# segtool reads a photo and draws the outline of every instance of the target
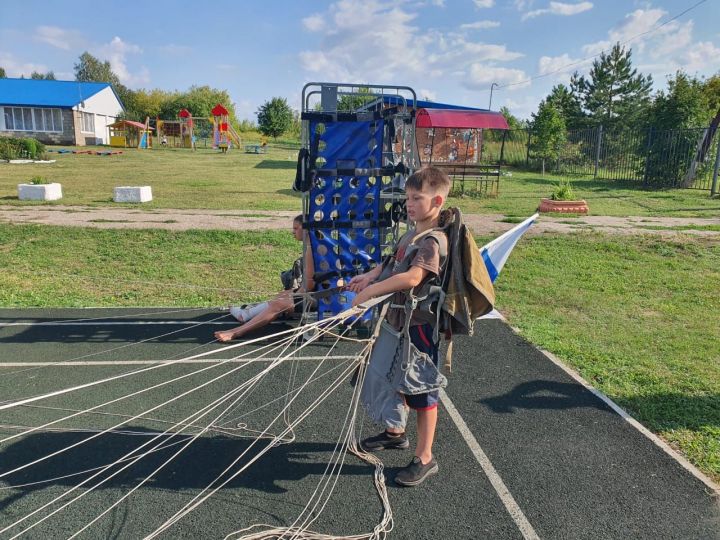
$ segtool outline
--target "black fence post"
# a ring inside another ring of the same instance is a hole
[[[648,129],[647,137],[646,152],[644,167],[643,176],[643,186],[647,188],[648,182],[648,170],[651,148],[653,131],[653,127],[651,125]]]
[[[597,179],[598,175],[599,164],[602,140],[603,127],[601,123],[598,128],[597,141],[596,154],[594,170],[594,179]]]
[[[526,155],[526,167],[529,167],[529,154],[530,150],[531,134],[531,129],[528,128],[527,146]]]
[[[711,197],[715,196],[718,192],[718,175],[720,163],[720,139],[717,143],[716,155],[715,159],[713,176],[711,188]]]

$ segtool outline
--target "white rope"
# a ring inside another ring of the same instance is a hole
[[[337,388],[337,384],[334,382],[330,389],[322,394],[318,399],[280,434],[275,436],[270,444],[246,465],[221,484],[213,489],[210,493],[198,500],[198,498],[229,470],[228,468],[213,482],[178,513],[170,518],[166,523],[161,526],[161,529],[168,527],[185,515],[193,510],[239,474],[245,470],[270,448],[295,427]],[[305,325],[293,330],[280,332],[276,333],[275,336],[284,335],[290,333],[291,335],[286,341],[291,342],[295,337],[307,332],[310,329],[317,328],[321,331],[300,348],[306,346],[320,336],[324,330],[330,331],[332,329],[327,327],[328,323],[333,322],[332,327],[339,325],[348,318],[356,315],[382,300],[384,299],[378,299],[370,305],[360,306],[328,319]],[[118,376],[111,377],[90,383],[53,392],[0,406],[0,410],[8,409],[43,399],[72,392],[77,390],[112,381],[128,376],[148,371],[155,368],[172,365],[173,361],[156,366],[154,366]],[[288,358],[289,355],[274,362],[259,374],[240,386],[229,394],[233,395],[236,391],[245,390],[241,394],[217,419],[221,418],[223,414],[236,404],[235,403],[250,391],[265,374]],[[197,387],[133,417],[118,425],[119,426],[130,421],[143,416],[153,411],[212,383],[246,366],[241,366],[221,375]],[[245,342],[225,347],[219,350],[211,351],[180,360],[187,360],[213,354],[240,346],[247,345],[259,341],[259,339]],[[67,503],[31,526],[25,529],[13,538],[21,535],[49,517],[59,511],[89,492],[86,492]],[[232,463],[230,467],[234,466],[258,441],[260,437],[266,435],[269,429],[276,422],[277,417],[253,442],[243,454]],[[102,471],[85,480],[61,496],[62,498],[75,490],[119,462],[118,461],[103,468]],[[0,532],[4,532],[27,519],[49,505],[55,502],[54,500],[7,527]],[[206,426],[187,443],[185,447],[175,454],[172,459],[182,451],[202,434],[212,429],[213,423],[209,424],[211,425]],[[302,386],[298,388],[293,398],[289,400],[281,415],[286,414],[289,407],[309,382],[307,380]],[[41,459],[3,474],[0,477],[10,474],[28,466],[58,454],[54,453]],[[216,404],[200,416],[203,417],[232,396],[224,396],[220,401],[216,400]],[[123,461],[128,457],[153,441],[161,435],[158,435],[121,459]],[[91,491],[120,472],[116,471],[114,474],[92,487]],[[130,466],[150,452],[140,455],[136,460],[122,468],[121,471]],[[341,377],[335,381],[341,380],[347,377],[351,370],[346,370]],[[132,492],[150,479],[150,475],[131,491]],[[182,427],[181,432],[191,425],[191,424]],[[195,413],[187,418],[192,418],[199,413]],[[72,445],[62,451],[64,451],[77,445]],[[109,430],[105,430],[97,435],[101,435]],[[177,427],[181,423],[177,423],[172,427]],[[317,373],[318,366],[313,374]],[[102,516],[98,516],[94,522]],[[88,524],[83,530],[92,524]],[[169,428],[166,433],[173,428]],[[118,501],[113,507],[120,502]],[[81,414],[87,411],[82,411]],[[39,428],[32,428],[35,430]]]
[[[201,435],[207,431],[207,427],[200,432],[192,437],[185,445],[136,485],[100,514],[71,536],[68,540],[74,538],[93,524],[114,508],[148,481],[192,444]],[[273,369],[291,357],[293,353],[278,359],[274,366],[270,366],[264,370],[263,377]],[[288,428],[281,436],[275,436],[269,443],[268,448],[274,447],[278,440],[289,432],[292,432],[292,428]],[[211,422],[210,425],[221,417],[228,410],[236,404],[237,400],[232,403]],[[257,437],[240,456],[246,454],[261,438]],[[282,411],[270,424],[261,435],[265,435],[269,429],[282,414]],[[103,483],[121,471],[118,471],[95,486],[91,490]],[[322,364],[322,361],[311,374],[310,378],[312,378]],[[296,392],[296,398],[304,386],[310,383],[308,381]],[[313,340],[310,340],[299,347],[302,348],[309,345]],[[84,493],[76,498],[76,500],[86,494]],[[250,386],[246,392],[250,390]],[[238,399],[242,399],[242,395]],[[220,475],[224,474],[225,470]]]
[[[18,406],[69,393],[146,372],[165,367],[178,361],[169,361],[166,363],[155,365],[96,381],[24,399],[17,400],[0,405],[0,411],[10,409]],[[333,317],[312,323],[307,324],[296,329],[291,329],[273,334],[273,336],[277,336],[290,333],[303,333],[309,330],[337,320],[344,320],[356,314],[358,308],[353,308]],[[261,337],[217,349],[203,353],[184,358],[185,361],[223,352],[228,350],[258,342],[266,339],[266,337]]]
[[[69,419],[91,412],[95,410],[141,394],[164,386],[223,365],[247,355],[254,354],[263,349],[269,349],[266,354],[282,347],[285,342],[290,342],[295,338],[291,336],[277,344],[273,344],[264,346],[259,349],[247,352],[234,358],[214,364],[177,377],[131,393],[80,411],[31,429],[25,432],[1,439],[0,444],[22,437]],[[244,364],[235,369],[241,369],[250,364]],[[119,427],[124,424],[121,423],[114,427]],[[174,361],[179,363],[182,359]],[[132,416],[128,422],[135,418]],[[27,408],[27,404],[22,406]],[[0,479],[4,476],[0,474]]]
[[[273,363],[229,393],[207,406],[183,420],[185,422],[202,412],[200,418],[207,414],[237,392],[251,388],[254,384],[268,373],[275,367],[287,359],[291,355],[287,355],[276,359]],[[11,538],[16,538],[24,534],[50,517],[84,496],[113,477],[132,465],[151,452],[145,452],[120,469],[86,491],[26,528],[18,534]],[[117,464],[117,460],[101,470],[51,501],[16,521],[0,531],[2,533],[18,525],[42,510],[60,500],[113,466]],[[187,395],[220,379],[245,366],[240,366],[205,383],[146,411],[147,413]],[[157,439],[157,435],[146,442],[139,447],[126,454],[119,459],[122,459],[131,456]],[[55,453],[59,453],[84,443],[102,434],[108,430],[105,431],[91,437]],[[1,477],[26,467],[37,462],[42,461],[53,455],[51,454],[32,463],[0,475]],[[176,425],[166,429],[165,434],[177,426]],[[291,343],[294,339],[293,335],[287,340]],[[306,347],[310,342],[301,345],[300,348]],[[131,419],[143,416],[144,412]],[[142,483],[148,480],[148,476]],[[208,409],[204,412],[201,411]],[[185,429],[183,428],[180,433]]]
[[[44,364],[40,366],[27,368],[22,370],[18,370],[4,374],[6,376],[34,371],[51,367],[59,366],[67,362],[72,362],[99,355],[106,354],[111,352],[145,343],[190,330],[225,317],[226,313],[208,321],[204,321],[184,327],[180,329],[134,342],[92,353],[85,354],[74,358],[63,360],[50,364]],[[203,346],[213,343],[218,340],[212,340]]]
[[[186,422],[202,412],[201,417],[207,414],[237,392],[250,387],[267,373],[276,365],[283,361],[286,357],[278,359],[252,378],[222,397],[216,400],[199,411],[188,416],[182,421]],[[135,463],[151,452],[145,452],[117,471],[83,493],[26,528],[12,538],[16,538],[24,534],[50,517],[84,496],[100,485]],[[1,530],[0,533],[5,532],[30,518],[34,515],[68,495],[113,466],[117,464],[117,460],[49,502]],[[224,377],[245,366],[241,366],[169,400],[145,412],[149,412],[187,395]],[[119,459],[128,458],[157,439],[157,435],[139,447],[124,455]],[[23,466],[0,476],[4,476],[26,467]],[[68,447],[64,451],[78,445],[77,443]],[[41,461],[53,455],[36,460],[36,462]],[[165,433],[169,432],[175,426],[171,426]],[[143,416],[142,413],[131,419]],[[90,438],[81,442],[87,442]]]
[[[145,538],[149,540],[156,537],[185,516],[194,510],[203,503],[220,489],[239,475],[266,453],[275,445],[271,442],[237,471],[229,476],[215,487],[210,489],[213,484],[233,467],[245,456],[254,443],[252,444],[244,451],[213,481],[180,510],[167,520],[158,528]],[[292,425],[281,432],[280,436],[283,436],[292,429],[296,427],[328,397],[352,372],[354,368],[350,367],[335,380],[328,390],[322,393],[292,424]],[[268,428],[280,417],[280,414],[273,421]]]

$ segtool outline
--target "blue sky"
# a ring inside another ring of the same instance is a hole
[[[73,79],[73,65],[84,50],[109,61],[124,83],[132,88],[185,89],[194,84],[228,89],[240,117],[253,119],[258,106],[274,95],[284,97],[298,109],[302,85],[309,80],[411,85],[421,98],[476,107],[488,107],[491,83],[497,83],[493,96],[493,110],[505,104],[519,117],[528,117],[555,83],[567,83],[574,68],[586,73],[591,61],[569,67],[620,41],[632,47],[635,66],[642,72],[654,75],[656,90],[665,86],[666,76],[681,68],[694,75],[709,76],[720,71],[720,1],[707,0],[674,21],[667,22],[700,0],[563,0],[459,0],[389,1],[375,0],[235,2],[219,1],[205,7],[197,2],[154,0],[130,7],[134,2],[28,0],[3,4],[0,26],[0,64],[10,77],[31,72],[53,70],[58,78]]]

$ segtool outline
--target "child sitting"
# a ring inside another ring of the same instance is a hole
[[[244,325],[228,330],[213,333],[219,342],[225,342],[239,338],[251,331],[262,327],[277,319],[282,313],[292,313],[301,301],[295,300],[294,293],[302,293],[314,290],[313,276],[314,272],[314,265],[311,252],[307,250],[303,257],[295,261],[292,269],[283,273],[283,285],[285,289],[272,300],[247,308],[231,307],[230,313]],[[303,215],[297,215],[293,221],[293,234],[296,240],[303,241],[306,234],[302,229]]]

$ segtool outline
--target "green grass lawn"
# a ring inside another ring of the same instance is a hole
[[[720,481],[720,294],[720,241],[686,236],[671,240],[653,236],[613,236],[594,233],[580,233],[572,235],[546,235],[522,239],[497,283],[499,307],[528,340],[552,352],[682,452],[703,471]],[[104,230],[23,225],[0,225],[0,305],[9,307],[46,306],[222,306],[231,302],[265,298],[280,288],[278,274],[298,254],[298,244],[285,232],[248,232],[137,230]]]
[[[143,204],[143,209],[162,208],[250,209],[261,210],[300,210],[300,196],[290,188],[295,174],[296,146],[287,141],[269,147],[267,154],[247,154],[237,150],[224,154],[202,147],[195,152],[185,149],[162,148],[150,150],[124,149],[121,156],[50,154],[58,161],[54,164],[18,165],[0,164],[0,204],[112,205],[113,188],[122,185],[150,185],[153,189],[154,202]],[[720,199],[710,199],[708,191],[692,190],[639,190],[635,184],[587,178],[574,178],[573,183],[577,197],[588,200],[591,214],[614,216],[659,216],[720,217]],[[501,176],[498,198],[451,198],[449,203],[460,207],[466,213],[499,213],[511,216],[526,216],[534,212],[541,198],[549,195],[560,177],[548,175],[542,178],[538,173],[511,171],[512,176]],[[17,184],[28,181],[37,174],[62,184],[64,198],[56,203],[28,203],[17,200]]]

